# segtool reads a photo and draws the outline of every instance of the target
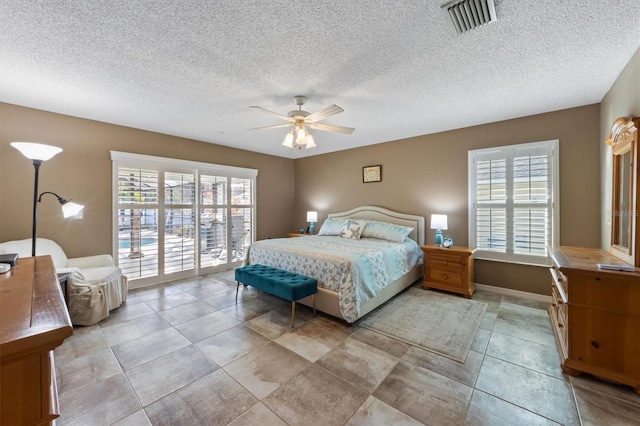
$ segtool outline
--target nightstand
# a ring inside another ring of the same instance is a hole
[[[423,289],[434,288],[462,294],[465,298],[470,298],[475,291],[475,286],[473,280],[473,254],[476,249],[467,247],[458,247],[444,248],[434,245],[420,246],[425,255],[425,271]]]
[[[290,232],[292,233],[288,233],[288,237],[290,238],[295,237],[303,237],[317,235],[314,233],[315,234],[309,233],[296,233]]]

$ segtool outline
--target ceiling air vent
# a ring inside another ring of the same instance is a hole
[[[466,32],[479,27],[483,25],[497,20],[495,8],[494,0],[455,0],[442,6],[443,9],[447,11],[450,18],[458,34]]]

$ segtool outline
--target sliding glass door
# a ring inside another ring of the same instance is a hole
[[[114,158],[114,170],[116,190],[115,205],[115,257],[133,287],[190,276],[209,273],[239,265],[243,261],[248,247],[255,238],[255,171],[199,163],[187,162],[189,166],[198,165],[190,170],[178,170],[184,167],[184,161],[164,159],[156,164],[152,162],[144,167],[132,167],[120,158],[123,154],[128,159],[135,154],[114,153],[119,161]]]

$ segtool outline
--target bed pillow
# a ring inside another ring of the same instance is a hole
[[[383,222],[375,221],[367,221],[366,225],[362,233],[361,237],[368,238],[373,238],[396,242],[403,242],[409,235],[413,231],[412,227],[405,226]]]
[[[326,219],[320,229],[317,235],[332,236],[339,236],[343,227],[345,226],[347,220]]]
[[[366,224],[366,220],[352,219],[354,220],[347,220],[345,225],[341,228],[340,236],[343,238],[351,239],[355,240],[359,240],[361,236]]]

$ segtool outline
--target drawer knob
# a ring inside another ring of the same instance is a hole
[[[448,265],[448,261],[444,261],[444,265],[447,266]]]
[[[443,279],[448,280],[449,278],[447,274],[444,274],[442,275]]]
[[[599,347],[599,343],[595,341],[592,341],[591,344],[595,349],[598,349]]]

